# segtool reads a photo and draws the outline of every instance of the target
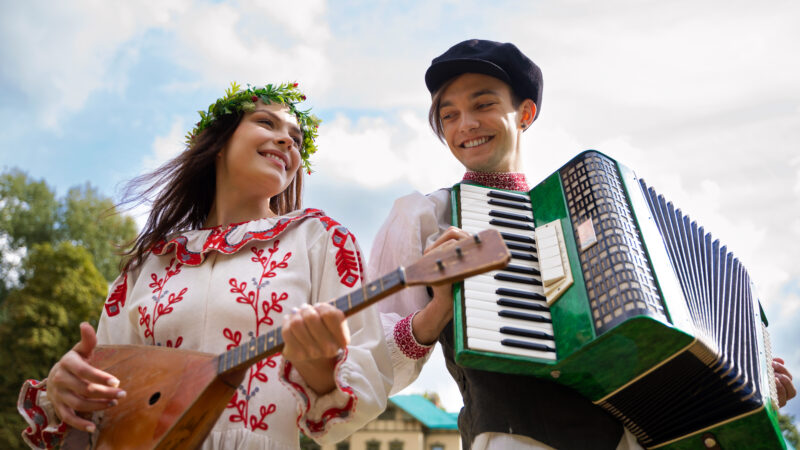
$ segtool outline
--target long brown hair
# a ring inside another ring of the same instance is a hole
[[[202,131],[181,154],[149,173],[135,177],[127,184],[121,205],[135,206],[152,200],[151,210],[144,228],[124,255],[122,266],[132,269],[138,267],[143,261],[147,253],[153,246],[173,233],[178,231],[202,228],[207,218],[214,200],[216,185],[215,161],[218,154],[226,145],[243,118],[244,113],[222,115],[208,128]],[[270,209],[278,215],[282,215],[302,207],[302,164],[292,181],[284,191],[270,199]]]

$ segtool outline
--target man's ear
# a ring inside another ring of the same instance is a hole
[[[527,129],[532,123],[536,115],[536,111],[537,109],[535,103],[530,99],[526,99],[521,102],[518,108],[518,114],[520,118],[520,125],[519,125],[522,130]]]

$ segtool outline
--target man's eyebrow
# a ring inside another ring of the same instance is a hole
[[[490,89],[482,89],[471,94],[470,98],[475,98],[479,97],[483,95],[492,95],[499,96],[499,94],[497,91]]]
[[[253,111],[253,113],[260,112],[264,113],[270,116],[273,120],[281,122],[285,122],[283,119],[273,112],[269,110],[261,108],[258,108]],[[302,136],[302,130],[296,125],[289,123],[288,125],[290,130]]]
[[[488,95],[501,96],[498,92],[492,89],[483,89],[476,91],[468,96],[472,99],[479,97],[483,95]],[[440,108],[453,105],[452,102],[448,100],[445,100],[440,103]]]

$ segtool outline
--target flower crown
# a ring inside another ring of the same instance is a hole
[[[303,135],[303,140],[300,152],[303,166],[310,175],[311,171],[310,156],[317,151],[315,140],[318,135],[318,126],[321,120],[310,113],[310,109],[306,110],[297,109],[296,104],[307,98],[298,88],[298,83],[267,84],[264,88],[255,88],[248,85],[245,91],[236,82],[232,82],[230,88],[226,89],[225,96],[219,99],[208,107],[208,111],[198,111],[201,118],[193,130],[186,134],[186,142],[187,146],[191,145],[199,134],[212,125],[220,116],[254,111],[256,102],[260,99],[263,103],[268,104],[278,103],[286,105],[296,118]]]

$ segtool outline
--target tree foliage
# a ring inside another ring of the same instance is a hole
[[[15,287],[14,279],[24,276],[24,269],[10,255],[22,253],[35,244],[47,242],[55,244],[65,240],[84,247],[90,252],[94,263],[106,280],[111,281],[119,274],[119,249],[134,239],[137,232],[135,222],[131,217],[118,214],[111,199],[101,195],[89,184],[72,188],[62,199],[57,199],[52,189],[42,180],[33,180],[24,172],[14,169],[0,175],[0,278],[0,305],[10,290]]]
[[[95,265],[106,280],[112,281],[119,273],[119,262],[118,249],[132,240],[136,235],[136,225],[132,217],[116,214],[113,202],[108,198],[102,197],[88,182],[87,185],[71,188],[62,202],[63,215],[61,219],[64,235],[69,239],[84,246],[92,255]]]
[[[61,242],[54,246],[49,243],[35,244],[29,251],[23,265],[25,276],[23,287],[11,290],[2,306],[4,320],[0,324],[0,342],[7,344],[0,347],[0,360],[5,368],[0,373],[0,402],[3,406],[0,416],[0,448],[13,448],[19,446],[19,434],[24,427],[24,422],[14,408],[21,384],[27,378],[43,379],[50,367],[70,348],[80,339],[79,322],[86,321],[96,325],[107,290],[107,282],[95,267],[88,251],[68,242]]]
[[[789,443],[795,448],[800,447],[800,433],[794,423],[795,419],[793,415],[784,414],[778,413],[779,424],[780,428],[784,436]]]
[[[25,425],[15,406],[22,382],[27,378],[42,379],[57,360],[80,339],[79,323],[86,320],[96,326],[109,283],[118,273],[118,248],[136,237],[136,227],[132,217],[117,215],[113,203],[88,184],[72,188],[61,200],[43,180],[34,180],[21,170],[11,170],[0,174],[0,343],[0,363],[4,369],[0,373],[0,448],[24,448],[19,436]]]

